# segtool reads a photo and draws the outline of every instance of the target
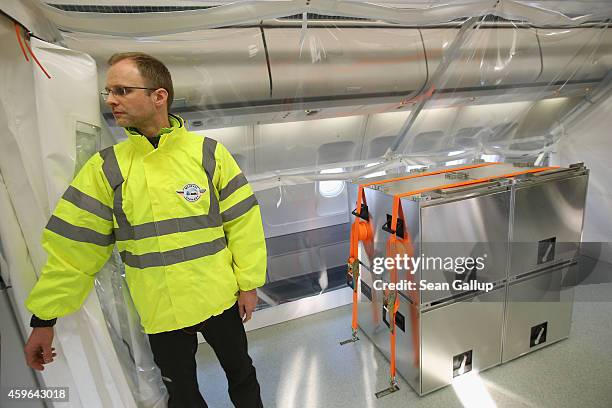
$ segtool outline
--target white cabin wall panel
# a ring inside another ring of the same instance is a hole
[[[324,143],[348,141],[357,144],[361,141],[361,129],[364,119],[363,115],[346,117],[273,124],[264,124],[255,126],[255,170],[257,173],[294,168],[318,165],[318,150]],[[357,159],[358,151],[354,150],[340,155],[337,161],[348,161]]]
[[[279,236],[341,224],[349,222],[346,189],[346,185],[339,196],[335,197],[336,202],[334,207],[342,207],[341,211],[327,213],[322,215],[319,208],[319,197],[317,189],[317,182],[297,185],[288,185],[256,192],[262,215],[265,234],[267,238]]]
[[[396,112],[388,112],[369,115],[369,118],[366,126],[364,143],[360,159],[373,159],[382,156],[395,139],[402,126],[409,116],[410,111],[398,111]]]
[[[333,163],[352,161],[358,159],[363,136],[364,116],[349,116],[336,118],[284,123],[256,125],[254,131],[255,159],[255,173],[271,172],[278,170],[303,167],[324,166],[335,171],[343,171],[339,169],[333,170]],[[303,184],[289,185],[257,192],[267,237],[277,236],[349,222],[346,185],[338,184],[338,190],[330,197],[324,197],[321,192],[321,182]],[[323,181],[325,187],[331,185]]]
[[[544,99],[533,103],[528,112],[522,118],[513,136],[513,140],[516,144],[510,145],[510,149],[519,148],[523,148],[527,150],[539,149],[543,148],[553,140],[553,136],[550,132],[560,121],[577,103],[581,102],[582,98],[571,98],[563,97],[561,98]],[[523,138],[532,140],[523,142]]]
[[[457,115],[459,108],[439,108],[437,109],[426,109],[422,110],[406,136],[401,146],[399,152],[416,153],[428,153],[442,147],[448,129],[452,127]],[[374,158],[383,155],[394,142],[402,127],[409,117],[410,111],[399,111],[370,115],[366,132],[364,148],[362,154],[362,159]]]
[[[479,132],[472,136],[479,141],[466,142],[472,144],[481,142],[485,144],[497,142],[513,137],[524,116],[529,112],[532,102],[527,101],[525,102],[516,102],[482,105],[466,106],[461,108],[454,126],[454,134],[458,134],[462,129],[475,128],[479,128]],[[458,139],[457,143],[462,143]]]
[[[444,143],[448,135],[448,130],[452,128],[456,120],[459,110],[456,106],[449,108],[427,109],[422,110],[409,132],[403,144],[406,152],[413,153],[422,153],[433,152],[444,148]]]
[[[252,143],[252,138],[253,126],[240,126],[238,127],[232,127],[194,131],[197,133],[220,142],[228,149],[235,159],[245,175],[253,174],[253,157],[254,151]]]
[[[586,254],[612,264],[612,219],[610,215],[612,208],[612,177],[610,177],[610,157],[612,150],[612,139],[610,139],[610,119],[612,115],[612,94],[567,129],[565,136],[558,145],[552,159],[554,164],[565,166],[577,162],[583,162],[590,170],[588,191],[582,242],[593,242],[602,243],[601,248],[597,250],[592,246],[583,244],[583,250]]]

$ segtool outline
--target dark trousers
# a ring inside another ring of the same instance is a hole
[[[199,390],[197,379],[195,355],[198,346],[197,339],[197,331],[201,332],[207,342],[211,345],[225,372],[228,381],[230,398],[236,408],[258,408],[263,407],[260,395],[260,389],[256,376],[256,371],[248,354],[246,333],[236,303],[233,307],[196,325],[172,331],[148,335],[155,362],[161,371],[162,377],[169,393],[168,408],[197,408],[208,407]]]

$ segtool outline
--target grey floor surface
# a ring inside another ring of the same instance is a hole
[[[570,338],[508,363],[485,371],[455,386],[450,386],[420,398],[400,376],[400,391],[378,400],[373,394],[387,386],[389,363],[363,334],[359,342],[340,347],[338,341],[350,335],[351,305],[253,331],[248,333],[250,352],[256,366],[265,406],[283,408],[356,407],[455,407],[478,408],[491,407],[612,408],[612,284],[579,286],[577,290]],[[209,346],[201,343],[198,352],[198,378],[201,390],[211,408],[231,407],[224,374]]]

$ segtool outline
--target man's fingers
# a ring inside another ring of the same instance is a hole
[[[42,353],[43,361],[44,363],[48,363],[53,361],[53,358],[52,347],[48,346],[43,346],[42,349]]]
[[[40,355],[40,351],[33,350],[29,350],[26,354],[26,359],[27,365],[33,369],[40,371],[42,371],[44,368],[42,364],[42,360]]]
[[[245,318],[243,319],[243,323],[245,323],[250,320],[252,315],[252,311],[250,310],[245,313]]]

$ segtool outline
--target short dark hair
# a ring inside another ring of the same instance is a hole
[[[148,54],[137,52],[125,52],[123,53],[116,53],[111,56],[107,62],[111,66],[120,61],[127,59],[134,61],[141,76],[145,79],[147,87],[156,88],[164,88],[168,93],[167,107],[168,113],[173,100],[174,94],[172,81],[170,73],[167,67],[162,62]]]

